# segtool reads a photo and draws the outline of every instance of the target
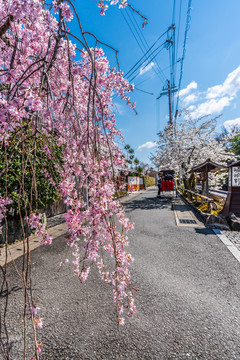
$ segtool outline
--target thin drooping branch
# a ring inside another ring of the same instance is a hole
[[[0,28],[0,37],[1,39],[3,35],[10,29],[11,23],[14,19],[13,14],[12,16],[11,14],[7,16],[7,20],[5,22]]]
[[[0,38],[2,45],[4,60],[1,67],[1,112],[0,135],[1,140],[0,155],[0,180],[3,185],[0,189],[0,234],[5,229],[4,241],[6,258],[5,266],[1,268],[4,275],[1,290],[7,292],[5,311],[0,314],[0,344],[5,357],[9,358],[9,344],[11,333],[7,339],[7,304],[11,299],[8,295],[7,245],[8,245],[7,213],[10,208],[21,225],[22,241],[22,267],[20,271],[15,263],[19,279],[23,284],[23,312],[24,333],[22,358],[27,359],[31,357],[28,352],[29,320],[32,324],[32,338],[34,342],[35,359],[39,359],[41,348],[38,331],[42,324],[41,318],[37,318],[31,276],[31,257],[29,243],[30,234],[34,231],[39,236],[41,245],[51,244],[52,240],[42,219],[42,213],[45,206],[58,199],[64,201],[67,211],[65,215],[68,229],[67,242],[74,258],[74,273],[82,283],[86,280],[91,267],[95,263],[103,280],[112,285],[117,312],[117,320],[120,325],[124,323],[123,314],[125,310],[130,317],[135,311],[129,268],[133,260],[126,248],[128,243],[127,232],[133,228],[133,224],[126,218],[123,207],[114,197],[116,193],[116,179],[119,167],[125,172],[125,161],[115,141],[120,134],[116,127],[116,120],[111,108],[112,96],[116,94],[132,106],[127,95],[134,88],[122,77],[117,57],[118,50],[98,39],[96,35],[83,30],[80,18],[71,0],[51,1],[48,7],[42,0],[31,2],[21,2],[21,14],[18,8],[18,0],[12,3],[7,0],[0,0],[1,17]],[[112,68],[104,55],[103,47],[111,49],[115,52],[118,66],[118,72]],[[78,23],[78,33],[69,32],[67,23],[72,17],[73,11]],[[114,259],[115,269],[109,268],[102,254]],[[91,47],[88,42],[90,35],[95,41],[95,47]],[[76,50],[80,51],[80,59],[75,61]],[[77,48],[72,42],[76,40],[82,49]],[[115,222],[119,222],[122,231],[118,231]],[[3,328],[7,343],[3,338]]]

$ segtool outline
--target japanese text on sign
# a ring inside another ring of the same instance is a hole
[[[233,167],[232,170],[232,186],[239,186],[240,188],[240,167]]]

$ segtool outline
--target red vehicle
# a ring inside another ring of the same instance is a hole
[[[175,186],[175,181],[174,177],[175,173],[174,170],[163,170],[159,172],[162,174],[161,188],[161,192],[166,191],[175,191],[176,187]]]

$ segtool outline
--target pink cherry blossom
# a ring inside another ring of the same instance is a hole
[[[119,170],[126,171],[125,160],[116,140],[122,139],[121,132],[117,129],[115,115],[112,110],[113,96],[117,96],[131,108],[136,105],[130,101],[129,93],[135,88],[123,76],[121,71],[111,67],[99,43],[93,48],[88,45],[83,29],[79,26],[79,38],[70,33],[68,23],[73,17],[75,9],[71,1],[15,0],[0,0],[0,13],[2,33],[0,37],[1,52],[0,63],[0,137],[3,147],[10,149],[11,138],[15,136],[16,142],[16,151],[21,151],[27,137],[32,133],[32,141],[37,140],[41,151],[53,166],[58,175],[56,180],[48,169],[43,167],[41,172],[48,181],[50,186],[54,186],[67,208],[65,216],[67,228],[66,241],[73,254],[73,272],[82,283],[87,279],[92,265],[96,264],[102,280],[113,285],[113,299],[120,315],[119,324],[124,324],[123,314],[127,310],[129,317],[135,312],[135,308],[129,268],[134,258],[127,252],[128,240],[128,232],[133,229],[133,225],[125,215],[124,207],[114,198],[117,189],[116,182]],[[34,176],[34,162],[30,164],[32,171],[27,175],[33,184],[31,195],[25,194],[25,220],[28,226],[40,239],[40,245],[48,245],[52,243],[52,238],[42,222],[41,209],[33,205],[31,197],[35,195],[37,204],[37,185]],[[12,201],[7,195],[0,197],[0,225],[7,215],[7,211]],[[111,0],[110,4],[122,8],[129,6],[126,0]],[[97,3],[103,16],[108,8],[109,2],[102,0]],[[29,162],[29,154],[34,152],[34,145],[32,149],[24,149],[25,163]],[[34,320],[38,309],[34,304],[28,308]],[[36,328],[43,328],[42,318],[37,318]],[[12,160],[9,156],[9,166],[2,171],[2,176],[6,176]],[[115,269],[109,266],[108,258],[113,259],[115,263]],[[56,157],[53,149],[57,147],[61,156]],[[41,344],[35,347],[41,353]]]
[[[43,319],[41,318],[37,318],[36,321],[36,327],[41,328],[42,328],[43,324],[42,320],[43,322]]]

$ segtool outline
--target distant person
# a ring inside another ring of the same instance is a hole
[[[164,180],[167,181],[172,181],[173,180],[173,176],[170,174],[166,174]]]
[[[162,185],[163,177],[162,173],[158,173],[158,178],[157,182],[158,188],[158,198],[159,196],[160,198]]]

